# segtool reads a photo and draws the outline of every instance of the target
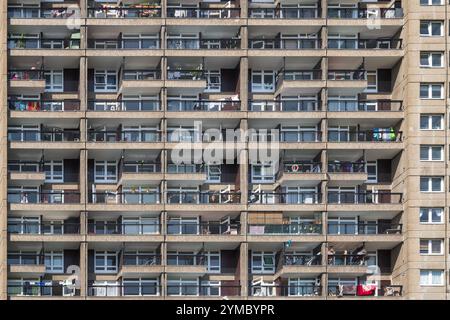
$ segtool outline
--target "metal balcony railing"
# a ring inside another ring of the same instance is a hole
[[[321,10],[317,8],[249,8],[249,18],[260,19],[315,19],[320,18],[321,14]]]
[[[129,192],[96,192],[90,193],[90,203],[99,204],[156,204],[160,203],[160,196],[159,192],[153,191],[141,192],[137,191],[133,192],[131,191]]]
[[[22,222],[8,221],[8,232],[11,234],[36,234],[43,235],[41,234],[50,235],[80,234],[80,223],[63,222],[49,221],[31,222],[33,221],[26,222]]]
[[[13,129],[8,129],[8,140],[14,142],[76,142],[80,141],[80,131],[78,130],[67,129],[57,130],[58,129],[48,130],[31,129],[27,130]]]
[[[134,142],[132,143],[141,142],[161,142],[161,132],[154,130],[123,130],[111,131],[107,130],[103,131],[88,130],[88,142],[100,142],[104,143],[109,142]]]
[[[53,112],[76,111],[80,111],[80,100],[71,99],[59,100],[34,100],[20,99],[22,100],[9,99],[8,104],[9,110],[14,111],[30,111],[34,112],[36,111]]]
[[[393,50],[398,49],[402,49],[402,39],[379,38],[377,39],[342,39],[328,38],[328,49],[339,49],[343,50],[356,49],[391,49]]]
[[[203,80],[205,79],[205,75],[203,70],[199,69],[193,70],[183,69],[185,70],[179,69],[175,70],[168,70],[167,73],[167,80]]]
[[[80,193],[72,191],[67,191],[62,191],[56,192],[50,192],[28,191],[24,192],[16,191],[8,191],[8,203],[21,204],[71,204],[80,203]]]
[[[381,192],[356,192],[340,191],[342,192],[334,191],[328,191],[328,203],[333,204],[395,204],[402,203],[402,193]]]
[[[80,49],[80,39],[68,39],[70,38],[63,39],[51,38],[45,39],[47,38],[8,38],[8,49],[69,49]]]
[[[401,142],[403,138],[402,136],[402,132],[394,130],[388,129],[383,129],[379,128],[371,130],[363,131],[342,131],[330,128],[328,131],[328,141],[331,142],[386,142],[390,143],[395,142]]]
[[[129,223],[125,222],[121,223],[117,223],[113,221],[97,221],[93,223],[88,223],[88,233],[98,235],[137,235],[160,234],[160,223]]]
[[[23,69],[9,69],[8,72],[8,80],[44,80],[44,70]]]
[[[258,39],[252,38],[254,39],[249,39],[249,49],[272,50],[276,49],[291,50],[298,50],[303,49],[307,50],[314,49],[321,49],[322,41],[319,39],[310,38],[300,39]]]
[[[187,8],[171,7],[167,7],[167,17],[172,18],[184,18],[207,19],[223,19],[240,18],[240,8]]]
[[[328,221],[328,234],[331,235],[379,235],[394,234],[398,235],[402,233],[402,224],[394,223],[383,223],[379,222],[373,223],[340,223],[332,221]]]
[[[100,38],[92,39],[88,39],[87,44],[87,49],[102,49],[109,50],[113,49],[128,50],[134,50],[149,49],[154,50],[160,48],[160,43],[158,38],[154,37],[150,37],[148,38],[137,38],[133,39],[129,38],[101,39]]]
[[[95,111],[116,112],[151,111],[160,111],[160,100],[152,100],[140,99],[138,100],[92,100],[88,101],[88,111]]]
[[[388,19],[396,19],[403,18],[403,10],[399,8],[370,8],[366,9],[356,8],[328,8],[328,18],[335,19]]]
[[[240,101],[230,100],[170,100],[170,98],[167,102],[167,107],[168,111],[176,111],[180,112],[191,111],[239,111],[241,105]]]
[[[172,221],[169,219],[167,226],[167,234],[174,235],[230,235],[234,234],[235,235],[240,233],[240,222],[227,223],[218,221],[211,221],[199,223],[190,223],[186,222]]]
[[[320,102],[316,100],[290,100],[249,100],[250,111],[259,112],[303,112],[320,111]]]
[[[73,17],[77,17],[77,12],[79,16],[80,11],[73,8],[63,7],[54,7],[48,8],[42,7],[38,7],[16,6],[12,5],[8,7],[7,14],[8,18],[17,19],[47,18],[50,19],[67,19]]]
[[[161,265],[161,255],[159,254],[138,254],[138,255],[125,252],[124,252],[122,256],[122,260],[121,262],[122,266],[150,266]]]
[[[403,106],[402,101],[386,100],[342,100],[328,99],[328,111],[333,112],[376,112],[399,111],[403,111]]]
[[[318,285],[281,285],[263,284],[259,285],[251,284],[249,286],[249,295],[259,297],[278,296],[289,297],[287,296],[296,297],[303,296],[301,297],[314,296],[320,296],[322,291],[322,287]]]
[[[249,195],[249,203],[256,204],[318,204],[322,202],[322,194],[314,192],[301,192],[267,193],[251,192]]]
[[[313,266],[322,265],[321,256],[319,255],[304,255],[298,254],[284,253],[282,257],[282,262],[283,266]]]
[[[170,204],[235,204],[240,203],[240,193],[234,192],[187,192],[167,191],[167,203]]]
[[[351,81],[362,80],[366,80],[367,76],[367,72],[364,70],[329,70],[328,73],[328,80],[339,81]]]
[[[208,49],[216,50],[221,49],[240,49],[241,45],[241,40],[232,38],[224,39],[225,38],[219,39],[191,39],[167,38],[167,48],[170,49],[185,50]]]
[[[88,284],[88,296],[106,297],[129,296],[159,296],[161,293],[161,288],[163,287],[154,282],[153,282],[139,284],[137,283],[111,284]]]
[[[248,233],[252,235],[301,235],[312,234],[316,235],[322,233],[322,224],[305,222],[303,223],[279,224],[252,224],[254,223],[248,225]]]
[[[364,162],[351,162],[341,161],[339,162],[329,162],[328,165],[328,172],[331,173],[366,173],[366,163]]]
[[[323,170],[321,170],[322,165],[320,162],[304,161],[295,161],[293,162],[284,162],[281,168],[280,173],[292,173],[296,174],[313,173],[319,173]]]
[[[128,6],[116,6],[102,5],[95,7],[91,7],[87,8],[88,17],[91,18],[107,19],[108,18],[114,19],[115,18],[161,18],[161,9],[158,5],[154,5],[138,4],[140,5]]]

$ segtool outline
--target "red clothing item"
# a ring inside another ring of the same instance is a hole
[[[376,291],[377,287],[376,285],[357,285],[357,296],[374,296]]]

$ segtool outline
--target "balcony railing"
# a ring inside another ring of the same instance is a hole
[[[8,129],[8,137],[9,141],[16,142],[78,142],[80,139],[80,130],[55,130],[46,130],[32,129],[28,130],[12,129]]]
[[[72,191],[47,192],[31,191],[21,192],[19,191],[8,191],[8,203],[23,204],[71,204],[80,203],[80,193]]]
[[[155,37],[156,38],[145,38],[133,39],[127,38],[117,39],[119,38],[111,39],[88,39],[87,44],[88,49],[102,49],[109,50],[113,49],[128,50],[135,50],[150,49],[152,50],[160,48],[159,39]]]
[[[119,223],[104,221],[96,221],[98,222],[88,224],[88,233],[98,235],[137,235],[160,234],[160,225],[157,223],[129,223],[125,222],[123,223]]]
[[[329,162],[328,165],[328,172],[333,173],[366,173],[366,163],[364,162]]]
[[[398,235],[402,233],[402,224],[392,223],[341,223],[330,221],[328,223],[328,234],[331,235],[382,235],[391,234]]]
[[[167,234],[174,235],[236,235],[240,233],[240,222],[226,223],[218,221],[213,221],[198,223],[174,222],[169,219],[167,226]]]
[[[366,266],[368,262],[368,258],[370,258],[366,255],[362,255],[344,254],[336,254],[330,255],[329,253],[328,258],[328,265],[337,266]]]
[[[350,100],[340,100],[328,99],[328,111],[333,112],[377,112],[398,111],[402,111],[403,109],[402,101],[384,100],[368,100],[364,101]]]
[[[314,173],[319,173],[322,171],[321,168],[322,164],[320,162],[302,161],[297,161],[293,162],[287,162],[283,163],[282,169],[279,173],[291,173],[295,174]]]
[[[31,222],[33,221],[25,222],[20,222],[8,221],[8,232],[12,234],[34,234],[55,235],[76,234],[80,234],[80,223],[61,222],[49,221]]]
[[[180,266],[206,266],[207,262],[206,256],[203,254],[177,254],[167,253],[167,265]]]
[[[369,192],[348,192],[328,191],[328,203],[333,204],[395,204],[402,203],[402,193],[380,192],[375,193]]]
[[[315,19],[320,18],[321,10],[316,8],[249,8],[249,18],[262,19]]]
[[[319,101],[313,100],[249,100],[250,111],[259,112],[294,112],[317,111],[321,110]]]
[[[311,39],[306,39],[249,39],[249,48],[252,49],[268,50],[281,49],[285,50],[316,49],[320,49],[322,43],[320,39]]]
[[[122,266],[148,266],[161,265],[161,255],[157,254],[140,254],[138,255],[125,252],[122,257]]]
[[[161,17],[161,8],[157,6],[147,5],[143,4],[132,7],[114,6],[116,7],[103,5],[98,7],[91,7],[87,9],[89,18],[157,18]]]
[[[71,286],[59,284],[55,284],[56,282],[45,280],[42,281],[26,281],[23,285],[17,284],[8,284],[7,287],[8,296],[72,296],[77,296],[80,294],[78,290]]]
[[[317,80],[321,80],[322,78],[322,71],[320,70],[281,70],[277,73],[276,78],[276,80],[278,84],[283,80],[292,81],[298,81]]]
[[[386,19],[397,19],[403,17],[403,13],[402,9],[390,8],[370,8],[366,9],[356,8],[328,8],[328,18],[345,19],[373,19],[377,18]]]
[[[241,40],[232,38],[228,39],[170,39],[170,37],[167,41],[167,48],[170,49],[186,50],[207,49],[217,50],[218,49],[240,49],[241,44]]]
[[[126,173],[133,174],[141,174],[156,173],[160,173],[161,171],[161,165],[162,164],[151,161],[123,161],[125,162],[121,162],[120,170],[122,174]]]
[[[73,8],[61,7],[44,8],[21,6],[8,6],[8,18],[21,19],[40,18],[63,19],[67,19],[76,16],[77,12],[79,13],[81,11]]]
[[[285,253],[282,260],[283,266],[313,266],[322,265],[321,256],[322,255],[305,255],[297,254]]]
[[[167,191],[167,203],[170,204],[235,204],[240,203],[240,193],[234,192],[185,192]]]
[[[356,49],[402,49],[402,39],[338,39],[328,38],[328,49],[339,49],[343,50]]]
[[[259,285],[249,284],[249,295],[259,297],[275,296],[292,297],[299,297],[320,296],[322,291],[322,287],[317,285],[279,285],[265,284]]]
[[[365,131],[342,131],[331,129],[329,129],[328,134],[328,141],[331,142],[386,142],[390,143],[395,142],[402,142],[402,132],[394,130],[388,129],[380,129],[382,128]]]
[[[280,224],[248,224],[248,233],[252,235],[300,235],[313,234],[317,235],[322,233],[322,225],[317,223],[310,222],[306,222],[302,223]]]
[[[256,204],[319,204],[322,200],[321,193],[311,192],[274,193],[262,193],[254,192],[249,194],[249,203]]]
[[[144,192],[140,192],[136,191],[137,192],[95,192],[90,194],[90,203],[99,204],[156,204],[160,203],[160,196],[159,192],[153,191]]]
[[[232,296],[240,296],[241,287],[237,285],[203,285],[179,284],[175,284],[167,283],[167,295],[170,296]]]
[[[339,81],[346,81],[353,80],[351,81],[360,80],[366,80],[366,74],[367,74],[365,70],[329,70],[328,73],[328,80]]]
[[[8,80],[44,80],[44,70],[23,69],[12,69],[8,70]]]
[[[80,111],[80,100],[65,99],[67,100],[8,100],[9,110],[14,111],[37,111],[52,112],[75,111]]]
[[[144,111],[160,111],[160,100],[150,100],[140,99],[138,100],[117,100],[119,101],[111,100],[94,100],[88,101],[88,111],[94,111],[117,112],[121,112]]]
[[[30,38],[8,38],[8,49],[80,49],[80,39],[60,39]]]
[[[239,111],[241,105],[240,101],[230,100],[177,100],[170,100],[170,98],[167,102],[167,107],[168,111],[177,111],[179,112],[192,111]]]
[[[371,289],[369,294],[367,285],[364,289],[362,284],[354,285],[347,284],[334,286],[330,283],[328,286],[328,296],[356,296],[360,297],[369,296],[402,296],[403,286],[399,285],[383,285],[380,287],[372,284]]]
[[[168,7],[167,10],[167,17],[172,18],[185,18],[208,19],[221,19],[240,18],[240,8],[178,8]]]
[[[321,142],[322,140],[322,132],[317,130],[302,130],[304,131],[292,132],[280,131],[280,142],[294,143],[299,142]]]
[[[176,70],[168,70],[167,73],[167,80],[204,80],[205,78],[204,71],[199,69],[195,70],[191,70],[185,69],[183,70],[180,69]]]
[[[161,132],[154,130],[129,130],[107,131],[94,131],[88,131],[88,142],[100,142],[104,143],[109,142],[134,142],[132,143],[141,142],[161,142]]]
[[[20,253],[8,252],[7,257],[8,265],[23,266],[31,266],[44,265],[44,254],[32,253]]]
[[[159,296],[161,293],[161,289],[162,287],[155,282],[151,282],[147,283],[139,284],[135,283],[121,284],[122,285],[114,284],[88,284],[88,295],[91,296],[106,297],[129,296]]]

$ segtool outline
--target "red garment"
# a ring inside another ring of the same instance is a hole
[[[357,296],[374,296],[377,288],[377,286],[372,284],[373,285],[357,285]]]

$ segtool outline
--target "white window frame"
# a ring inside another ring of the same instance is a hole
[[[205,70],[204,73],[206,79],[207,85],[207,86],[204,91],[205,92],[216,93],[221,91],[221,70],[219,69],[217,70]],[[212,82],[212,79],[218,79],[218,82]]]
[[[54,250],[50,251],[44,252],[44,260],[45,268],[47,273],[64,273],[64,252],[63,250],[59,251],[52,251]],[[60,266],[54,266],[56,258],[60,258],[61,264]],[[47,264],[47,259],[49,259],[49,264]]]
[[[444,243],[443,239],[420,239],[419,242],[419,251],[420,255],[427,255],[425,256],[434,255],[443,255],[444,253]],[[439,242],[439,252],[433,252],[433,242]],[[423,241],[427,247],[427,252],[421,252],[422,245]]]
[[[48,92],[63,92],[64,90],[64,74],[63,70],[49,70],[44,72],[45,84],[45,91]],[[56,80],[60,77],[61,81],[59,84]],[[47,77],[49,77],[49,81],[47,81]]]
[[[122,296],[159,296],[160,293],[159,288],[159,279],[157,278],[124,278],[122,281]],[[142,290],[142,286],[147,284],[156,286],[156,294],[143,294]],[[125,290],[126,284],[135,285],[137,285],[139,291],[137,295],[133,294],[125,294]]]
[[[94,91],[97,92],[116,92],[118,89],[118,74],[117,70],[95,70],[94,73]],[[108,78],[111,77],[115,77],[115,84],[108,84]],[[103,77],[105,81],[101,83],[97,83],[97,77]]]
[[[204,254],[206,262],[207,268],[207,272],[210,273],[216,273],[220,274],[221,272],[221,254],[220,250],[218,251],[206,251]],[[218,258],[218,266],[213,266],[212,267],[211,262],[213,258]]]
[[[443,286],[444,284],[444,272],[443,270],[429,269],[421,269],[419,274],[420,274],[419,280],[420,286]],[[440,272],[440,282],[438,283],[433,283],[433,273],[437,273],[435,272]],[[423,282],[424,279],[426,279],[426,282]]]
[[[275,176],[276,174],[274,164],[252,164],[251,167],[251,179],[252,183],[271,183],[275,182]],[[260,168],[261,172],[260,174],[256,174],[255,171],[258,168]]]
[[[275,71],[273,70],[252,70],[251,77],[251,88],[252,92],[275,92],[276,82],[275,77],[276,79]],[[271,77],[272,77],[272,79],[271,83],[264,84],[264,80],[266,76]],[[261,82],[256,82],[255,83],[254,78],[258,76],[261,77]]]
[[[118,179],[118,167],[117,162],[116,160],[112,161],[102,160],[96,160],[94,163],[94,179],[95,183],[116,183]],[[114,176],[108,174],[108,166],[115,166],[115,172]],[[100,174],[97,173],[97,167],[102,167],[103,172]]]
[[[420,98],[420,99],[425,100],[440,100],[444,98],[444,85],[441,83],[420,83],[420,89],[419,87],[420,94],[419,92]],[[439,97],[434,97],[433,94],[434,91],[432,90],[436,87],[439,87],[440,93]],[[426,87],[427,91],[427,96],[425,96],[425,97],[421,95],[423,86],[424,87]]]
[[[272,274],[275,272],[276,266],[276,256],[275,252],[259,251],[252,251],[251,256],[251,269],[252,273],[257,274]],[[260,258],[261,260],[261,266],[255,266],[254,259],[256,258]],[[272,259],[273,263],[274,264],[266,264],[265,262],[265,258]]]
[[[425,68],[440,68],[444,67],[444,54],[443,52],[423,51],[424,52],[420,52],[420,57],[419,59],[420,63],[420,67]],[[440,57],[440,64],[438,65],[433,65],[433,61],[434,61],[433,57],[437,55],[441,56]],[[427,64],[422,64],[422,60],[423,56],[426,56],[427,62]]]
[[[420,124],[419,126],[421,131],[439,131],[444,130],[444,116],[441,114],[421,114],[420,117]],[[440,122],[440,128],[436,129],[433,128],[433,118],[435,117],[439,117],[441,121]],[[428,127],[426,128],[422,128],[421,124],[423,118],[428,118]]]
[[[421,37],[442,37],[444,34],[444,25],[443,21],[435,20],[421,20],[420,23],[419,28],[419,32]],[[435,24],[439,24],[440,26],[440,33],[436,35],[433,35],[432,33],[434,23]],[[423,24],[427,24],[427,33],[425,34],[421,33],[422,29],[422,25],[425,25]]]
[[[432,207],[429,208],[423,207],[419,209],[419,223],[422,224],[443,224],[444,222],[444,208]],[[441,215],[440,216],[440,221],[433,221],[433,213],[434,209],[437,216]],[[425,215],[427,217],[427,221],[421,221],[421,215]]]
[[[444,159],[444,146],[440,145],[420,145],[420,161],[434,162],[439,161],[443,161]],[[438,147],[440,150],[440,155],[439,159],[433,159],[433,149],[437,149]],[[427,152],[427,158],[422,158],[422,152],[423,150]]]
[[[45,172],[45,182],[54,183],[60,183],[64,182],[64,161],[62,160],[49,160],[51,161],[46,161],[44,164],[44,169],[48,166],[50,170],[49,172]],[[61,174],[56,174],[57,170],[54,168],[57,166],[61,166]]]
[[[421,190],[421,186],[420,188],[420,192],[425,193],[437,193],[444,192],[444,177],[440,176],[420,176],[420,187],[422,184],[422,180],[426,179],[428,187],[427,190]],[[437,191],[433,190],[433,180],[435,180],[436,179],[440,179],[440,189]]]
[[[94,269],[96,274],[106,274],[117,273],[118,271],[118,267],[119,261],[118,256],[118,252],[110,251],[95,251],[94,256]],[[114,257],[116,262],[115,266],[108,266],[107,263],[107,259],[110,257]],[[97,259],[98,257],[103,258],[103,264],[101,265],[97,265]]]

